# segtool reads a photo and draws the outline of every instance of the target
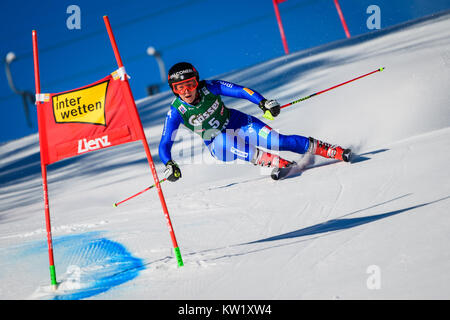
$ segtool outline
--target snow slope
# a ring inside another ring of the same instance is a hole
[[[181,165],[183,177],[179,182],[162,185],[185,265],[178,269],[157,194],[152,190],[116,208],[111,205],[153,183],[140,143],[128,144],[65,160],[49,166],[49,190],[57,277],[62,283],[56,295],[50,293],[47,250],[37,134],[0,145],[0,299],[446,299],[450,298],[450,171],[448,167],[450,156],[450,12],[374,33],[296,53],[224,75],[219,78],[244,84],[283,104],[381,67],[384,71],[285,109],[270,125],[285,134],[300,134],[355,148],[360,155],[351,165],[315,158],[311,169],[284,181],[272,182],[265,171],[241,162],[222,164],[212,159],[198,138],[181,129],[173,150],[174,159]],[[156,153],[164,117],[172,97],[167,92],[137,102],[158,172],[164,171]],[[225,98],[227,106],[260,116],[259,109],[247,101]],[[298,160],[301,156],[286,152],[285,157]]]

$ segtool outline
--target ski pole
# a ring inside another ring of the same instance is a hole
[[[156,184],[153,184],[145,189],[129,197],[128,198],[118,202],[114,203],[114,205],[112,206],[116,207],[120,204],[121,204],[143,193],[147,191],[156,186]],[[164,179],[160,180],[159,183],[161,183],[167,180],[165,177]]]
[[[321,94],[331,90],[349,83],[357,80],[375,73],[383,71],[386,68],[382,67],[380,68],[368,73],[355,78],[339,84],[324,90],[314,93],[310,95],[291,102],[281,106],[280,109],[282,109],[310,98]],[[264,117],[270,120],[273,120],[273,118],[269,111],[266,111]]]
[[[378,72],[380,72],[384,70],[384,67],[378,69],[368,73],[355,78],[345,82],[339,84],[324,90],[314,93],[310,95],[297,100],[284,105],[279,108],[281,109],[287,107],[291,105],[308,99],[314,96],[316,96],[341,86],[357,80],[375,73]]]

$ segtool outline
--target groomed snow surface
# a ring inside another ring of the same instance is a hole
[[[164,182],[162,186],[185,266],[178,269],[169,234],[156,190],[151,190],[115,208],[112,204],[154,184],[141,143],[132,143],[65,160],[48,167],[49,192],[57,278],[61,283],[56,293],[50,290],[46,236],[39,156],[38,136],[34,135],[0,145],[0,299],[289,299],[450,299],[450,293],[450,85],[450,16],[448,12],[407,24],[283,57],[216,77],[250,87],[283,104],[382,67],[383,71],[284,109],[270,125],[284,134],[302,134],[354,149],[359,155],[351,165],[315,158],[304,173],[282,181],[272,181],[265,171],[243,162],[219,163],[211,157],[199,138],[182,128],[177,136],[173,151],[174,160],[180,164],[183,176],[177,183]],[[173,95],[166,92],[137,102],[138,107],[160,179],[164,170],[157,153],[163,122]],[[248,101],[225,98],[227,106],[261,117],[260,110]],[[286,158],[304,162],[300,155],[282,151]]]

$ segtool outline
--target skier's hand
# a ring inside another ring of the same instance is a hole
[[[164,172],[165,177],[170,181],[173,182],[177,181],[182,176],[181,173],[180,169],[176,163],[172,160],[169,160],[166,165],[166,168]]]
[[[259,104],[259,106],[262,110],[264,113],[264,117],[268,119],[273,120],[273,118],[279,115],[280,111],[280,104],[275,100],[271,100],[263,99]]]

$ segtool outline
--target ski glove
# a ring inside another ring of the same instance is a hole
[[[259,106],[262,110],[264,113],[264,117],[268,119],[273,120],[273,118],[279,115],[280,111],[280,104],[275,100],[270,100],[264,99],[260,101]]]
[[[181,173],[180,169],[176,163],[172,160],[169,160],[166,165],[166,168],[164,172],[165,177],[170,181],[173,182],[177,181],[182,176]]]

